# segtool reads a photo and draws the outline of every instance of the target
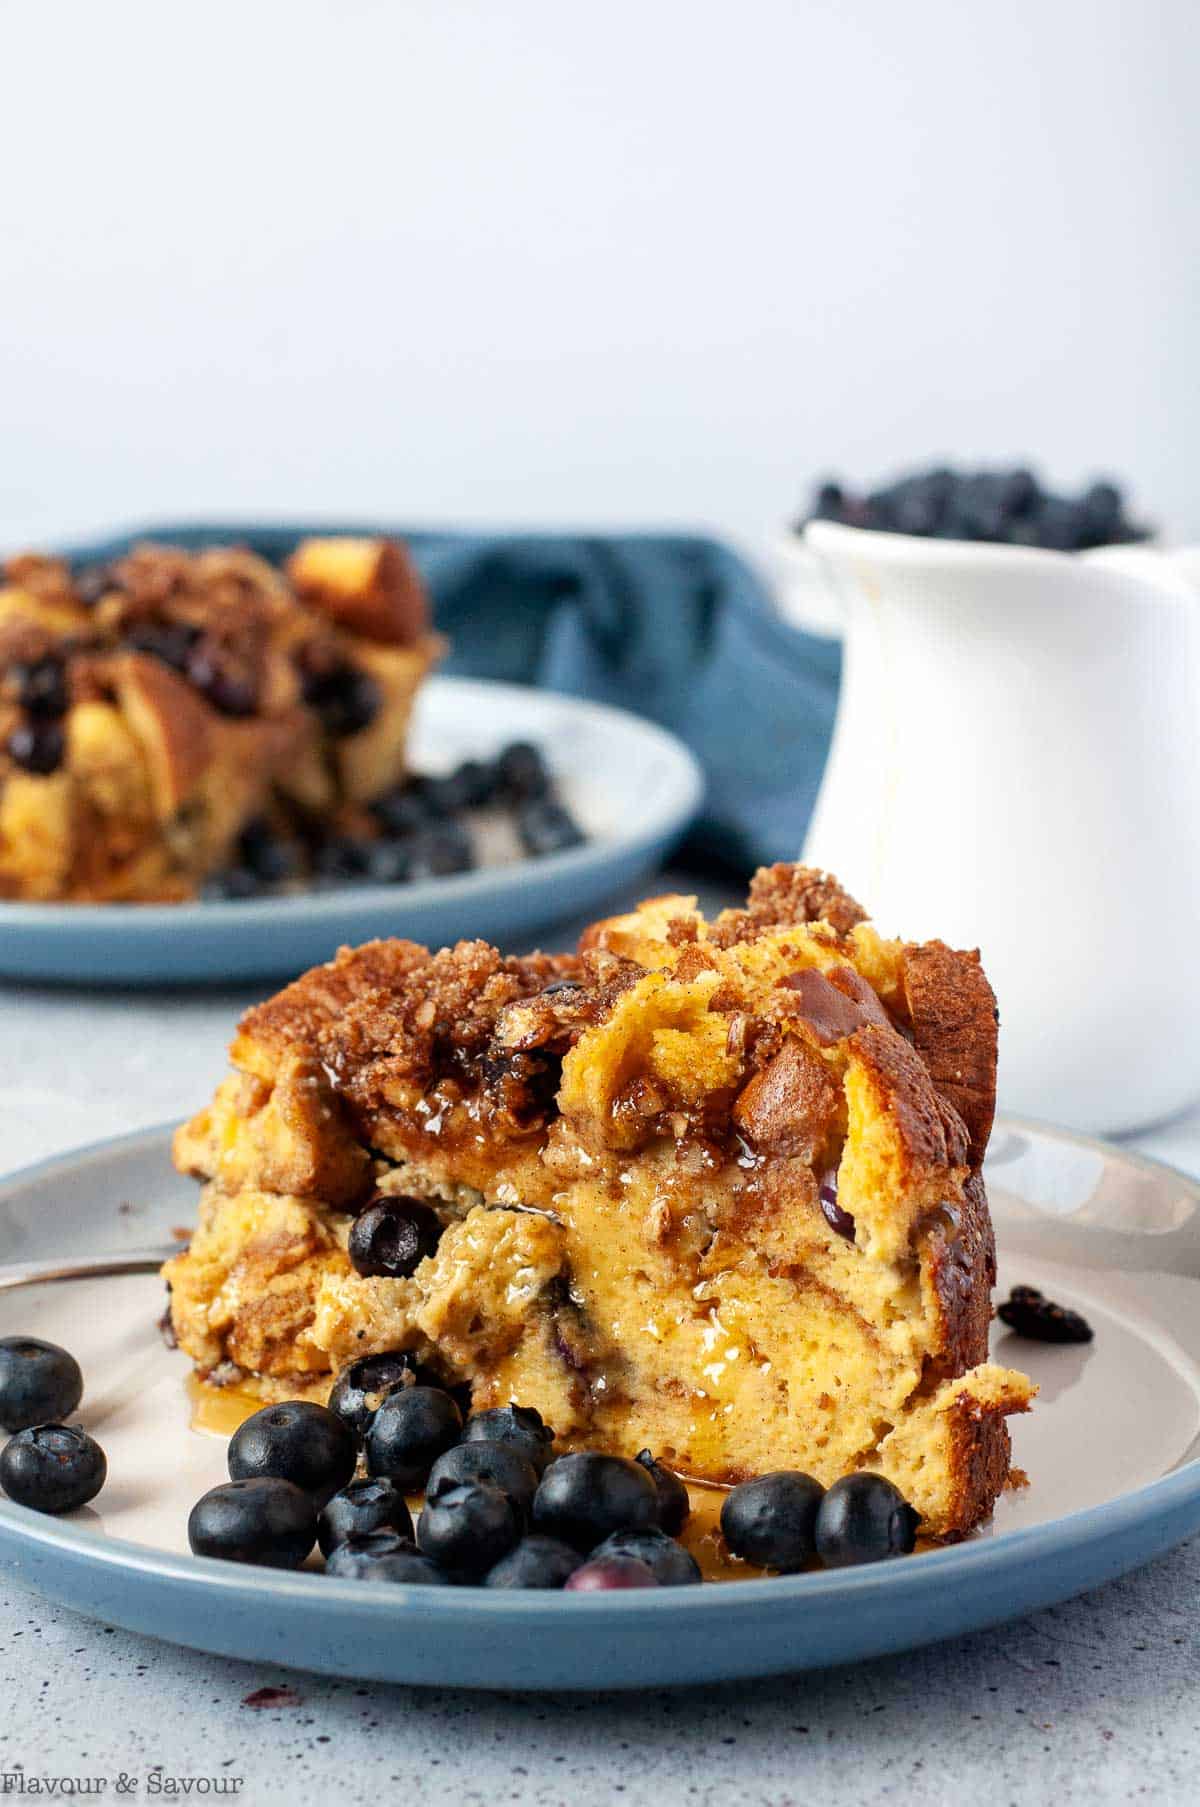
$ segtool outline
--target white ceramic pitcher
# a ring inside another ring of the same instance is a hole
[[[926,540],[814,522],[805,537],[839,592],[846,615],[845,667],[834,741],[803,857],[834,872],[888,931],[980,949],[1002,1007],[1000,1100],[1008,1110],[1112,1134],[1165,1118],[1200,1097],[1200,594],[1190,579],[1197,558],[1142,550],[1076,556],[1012,547]]]

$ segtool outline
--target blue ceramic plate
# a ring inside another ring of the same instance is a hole
[[[188,1556],[184,1528],[190,1503],[224,1475],[224,1440],[190,1428],[183,1356],[164,1347],[155,1328],[162,1286],[149,1274],[0,1290],[0,1334],[34,1333],[68,1344],[82,1361],[89,1385],[80,1416],[109,1452],[109,1482],[92,1509],[58,1521],[0,1502],[0,1569],[63,1603],[108,1622],[212,1652],[355,1677],[503,1689],[637,1687],[706,1682],[810,1668],[900,1650],[1011,1619],[1111,1579],[1195,1532],[1200,1520],[1200,1186],[1179,1174],[1101,1144],[1011,1119],[998,1127],[990,1186],[1004,1253],[1001,1285],[1030,1280],[1086,1312],[1097,1330],[1092,1345],[1063,1349],[999,1338],[998,1358],[1023,1364],[1043,1386],[1036,1410],[1013,1428],[1017,1456],[1031,1483],[1004,1498],[991,1531],[964,1544],[862,1569],[750,1582],[600,1596],[400,1588],[243,1568]],[[160,1128],[39,1165],[0,1185],[0,1264],[123,1250],[163,1238],[194,1214],[196,1188],[170,1169],[167,1131]]]
[[[414,718],[410,753],[416,770],[446,773],[464,759],[493,755],[513,740],[531,740],[543,749],[564,798],[589,838],[580,849],[538,859],[522,857],[498,835],[478,871],[411,885],[346,887],[288,897],[162,905],[0,904],[0,976],[121,985],[291,976],[335,953],[339,945],[391,934],[440,945],[471,935],[506,943],[560,920],[585,915],[656,866],[693,820],[704,792],[700,770],[690,752],[667,731],[622,711],[558,694],[496,682],[434,677],[422,688]]]

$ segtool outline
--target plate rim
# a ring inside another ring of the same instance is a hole
[[[967,1579],[992,1580],[1013,1562],[1045,1564],[1099,1541],[1115,1539],[1193,1502],[1200,1513],[1200,1455],[1145,1484],[1099,1504],[1076,1509],[1041,1523],[920,1553],[917,1559],[743,1581],[722,1587],[680,1588],[582,1596],[563,1606],[554,1592],[469,1589],[374,1588],[317,1573],[279,1571],[161,1550],[125,1539],[104,1536],[0,1498],[0,1534],[111,1571],[130,1571],[160,1582],[242,1595],[250,1588],[262,1599],[301,1606],[317,1597],[332,1608],[394,1621],[400,1606],[434,1622],[457,1623],[482,1616],[484,1624],[540,1617],[546,1613],[578,1613],[621,1622],[711,1612],[719,1595],[721,1612],[752,1616],[774,1601],[782,1613],[808,1600],[827,1606],[844,1598],[849,1606],[884,1589],[890,1598]],[[99,1158],[147,1151],[166,1140],[178,1125],[170,1121],[123,1133],[49,1156],[0,1178],[0,1203],[8,1194]],[[1200,1181],[1168,1163],[1108,1141],[1033,1118],[1000,1114],[997,1125],[1030,1129],[1181,1180],[1200,1198]]]
[[[0,930],[73,931],[121,938],[134,932],[179,928],[227,931],[273,922],[318,924],[358,907],[395,901],[415,908],[439,902],[465,901],[529,885],[532,875],[547,880],[588,872],[616,860],[633,858],[684,830],[695,818],[704,800],[706,782],[701,764],[685,742],[666,728],[619,706],[567,693],[504,681],[434,673],[425,682],[443,693],[457,693],[465,706],[479,692],[513,703],[530,696],[547,699],[578,719],[591,718],[597,726],[611,725],[655,748],[668,762],[669,784],[648,821],[640,817],[637,829],[527,862],[522,860],[412,884],[346,884],[329,890],[237,900],[196,898],[172,904],[34,902],[0,899]]]

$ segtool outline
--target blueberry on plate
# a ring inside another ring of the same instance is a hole
[[[503,1589],[561,1589],[574,1572],[583,1565],[584,1559],[580,1553],[557,1539],[542,1535],[532,1535],[525,1538],[490,1570],[484,1579],[485,1587]]]
[[[631,1556],[613,1555],[590,1560],[574,1571],[564,1585],[564,1591],[610,1591],[658,1586],[655,1576],[645,1563]]]
[[[373,1477],[352,1482],[332,1497],[320,1511],[318,1519],[318,1540],[322,1553],[327,1556],[333,1548],[349,1539],[387,1531],[410,1542],[413,1537],[412,1518],[403,1492],[390,1480],[384,1477]]]
[[[366,1457],[369,1474],[387,1476],[407,1491],[422,1487],[435,1460],[459,1440],[462,1430],[462,1415],[452,1396],[438,1388],[416,1386],[399,1391],[386,1398],[378,1409],[366,1435]]]
[[[411,782],[406,782],[385,793],[370,805],[371,812],[387,834],[402,839],[416,834],[427,828],[431,820],[431,811],[423,789]]]
[[[16,684],[18,705],[32,713],[51,716],[60,716],[66,712],[69,702],[66,674],[62,661],[52,655],[10,666],[9,674]]]
[[[349,1539],[334,1548],[327,1559],[325,1573],[330,1576],[382,1583],[450,1586],[450,1578],[428,1557],[420,1553],[412,1542],[384,1533]]]
[[[535,1408],[510,1404],[472,1414],[467,1420],[461,1437],[464,1443],[483,1442],[504,1444],[516,1448],[530,1461],[540,1477],[552,1456],[553,1432]]]
[[[815,1523],[815,1549],[825,1567],[849,1566],[912,1553],[920,1517],[891,1482],[878,1474],[864,1471],[842,1477],[829,1488],[817,1511]]]
[[[350,836],[329,836],[315,848],[312,861],[314,876],[318,881],[328,885],[352,883],[365,879],[368,873],[374,843],[362,838]]]
[[[315,1542],[317,1528],[316,1511],[310,1495],[289,1481],[270,1477],[232,1481],[214,1487],[197,1501],[188,1518],[189,1545],[194,1554],[277,1568],[297,1568],[305,1561]]]
[[[690,1513],[690,1501],[686,1485],[672,1472],[659,1463],[648,1448],[640,1452],[635,1459],[654,1481],[659,1496],[659,1526],[670,1537],[677,1536]]]
[[[519,837],[526,851],[536,857],[544,857],[583,845],[587,838],[567,809],[553,798],[540,798],[522,802],[517,811],[517,828]]]
[[[329,1395],[328,1406],[358,1440],[364,1437],[380,1405],[394,1393],[416,1385],[436,1386],[440,1384],[433,1373],[408,1352],[396,1350],[362,1357],[339,1372]]]
[[[495,770],[498,789],[512,802],[545,796],[550,789],[551,781],[541,753],[531,742],[514,742],[503,749],[495,761]]]
[[[592,1551],[589,1560],[596,1561],[613,1556],[632,1557],[646,1564],[660,1586],[675,1586],[697,1584],[703,1579],[698,1565],[690,1553],[659,1528],[645,1530],[626,1530],[613,1533]]]
[[[400,840],[381,840],[371,844],[367,860],[366,876],[372,883],[385,884],[401,884],[407,882],[410,876],[412,861],[411,851],[407,843]]]
[[[262,888],[261,882],[255,873],[247,867],[239,865],[209,875],[201,885],[200,896],[205,901],[240,901],[257,896]]]
[[[427,1498],[417,1523],[417,1543],[422,1552],[445,1569],[463,1577],[480,1577],[516,1545],[523,1529],[522,1514],[513,1501],[496,1486],[483,1480],[466,1483],[451,1483]]]
[[[409,878],[414,882],[470,871],[476,862],[470,834],[458,823],[447,819],[428,828],[413,839],[410,845]]]
[[[498,1488],[513,1504],[523,1525],[528,1522],[538,1484],[538,1475],[528,1457],[514,1445],[474,1441],[461,1443],[445,1452],[432,1466],[426,1486],[426,1498],[433,1501],[452,1486],[484,1481]]]
[[[732,1489],[723,1504],[720,1521],[722,1533],[731,1552],[747,1561],[786,1573],[798,1571],[814,1553],[814,1526],[824,1491],[814,1478],[800,1471],[780,1470],[755,1478]]]
[[[636,1462],[613,1455],[584,1452],[565,1455],[549,1464],[534,1499],[533,1522],[535,1530],[554,1536],[584,1551],[590,1551],[615,1531],[657,1529],[659,1512],[658,1491],[652,1478]]]
[[[78,1363],[65,1349],[33,1337],[15,1336],[0,1339],[0,1428],[12,1433],[33,1425],[64,1420],[78,1408],[83,1392],[83,1377]]]
[[[100,1492],[107,1475],[107,1460],[101,1447],[81,1427],[56,1424],[41,1424],[20,1430],[0,1451],[0,1483],[11,1500],[37,1511],[55,1515],[71,1511],[88,1503]]]
[[[356,1218],[350,1233],[348,1248],[349,1258],[357,1273],[366,1277],[404,1278],[410,1276],[425,1257],[435,1252],[441,1235],[441,1225],[434,1211],[423,1201],[401,1196],[377,1196]]]
[[[308,1401],[290,1401],[260,1409],[244,1422],[229,1440],[226,1463],[232,1480],[268,1478],[290,1481],[310,1495],[318,1509],[352,1479],[357,1461],[356,1439],[338,1416],[324,1406]]]

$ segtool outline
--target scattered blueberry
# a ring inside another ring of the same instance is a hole
[[[369,845],[366,876],[372,883],[385,884],[398,884],[406,882],[411,877],[412,859],[411,850],[404,841],[382,840]]]
[[[731,1552],[754,1564],[788,1573],[799,1570],[813,1554],[816,1517],[823,1498],[823,1489],[813,1477],[798,1471],[780,1470],[757,1477],[734,1488],[727,1496],[721,1511],[721,1530]]]
[[[534,1498],[533,1527],[587,1552],[617,1530],[657,1528],[659,1508],[657,1488],[652,1478],[636,1462],[612,1455],[585,1452],[565,1455],[549,1464]]]
[[[324,1406],[312,1402],[295,1400],[265,1407],[246,1419],[230,1439],[227,1454],[228,1471],[232,1480],[270,1478],[290,1481],[312,1496],[318,1508],[350,1481],[357,1462],[356,1440],[339,1417]]]
[[[34,1425],[65,1420],[77,1409],[83,1394],[83,1376],[78,1364],[64,1348],[32,1337],[13,1336],[0,1339],[0,1428],[10,1433],[20,1431]]]
[[[417,1385],[435,1386],[439,1384],[433,1373],[408,1352],[389,1352],[362,1357],[338,1373],[329,1396],[328,1405],[357,1439],[363,1439],[382,1401],[395,1392]]]
[[[304,1562],[315,1542],[317,1527],[315,1506],[309,1494],[286,1479],[258,1478],[237,1480],[214,1487],[193,1506],[188,1522],[189,1546],[195,1554],[278,1568],[297,1568]]]
[[[431,827],[414,837],[411,843],[408,876],[414,882],[451,875],[471,870],[475,863],[474,850],[468,833],[459,823],[447,821]]]
[[[417,1524],[417,1542],[421,1551],[450,1572],[465,1576],[480,1576],[517,1545],[523,1529],[523,1515],[513,1500],[489,1481],[479,1480],[467,1483],[450,1483],[427,1498]]]
[[[461,1443],[442,1454],[431,1468],[426,1487],[426,1498],[431,1501],[452,1486],[483,1481],[495,1486],[508,1497],[520,1515],[522,1524],[527,1524],[538,1484],[538,1475],[528,1457],[513,1445],[493,1442],[474,1441]]]
[[[618,1531],[608,1537],[591,1552],[590,1560],[594,1562],[614,1556],[631,1557],[645,1563],[660,1586],[694,1585],[703,1581],[700,1568],[690,1553],[660,1529]]]
[[[487,1573],[483,1584],[490,1588],[515,1589],[561,1589],[574,1572],[582,1566],[584,1559],[579,1552],[557,1539],[542,1535],[533,1535],[525,1538]]]
[[[690,1513],[690,1501],[686,1485],[672,1472],[661,1465],[648,1449],[640,1452],[635,1459],[645,1470],[654,1482],[658,1493],[660,1528],[671,1537],[677,1536]]]
[[[407,1585],[450,1585],[450,1578],[430,1559],[419,1552],[414,1544],[385,1534],[376,1534],[347,1540],[333,1548],[326,1563],[326,1574],[334,1577]]]
[[[544,857],[582,845],[586,839],[583,832],[564,806],[549,797],[522,803],[517,811],[517,826],[520,839],[527,852],[536,857]]]
[[[387,1476],[407,1491],[422,1487],[436,1459],[460,1439],[463,1419],[457,1405],[448,1393],[431,1387],[416,1386],[391,1394],[378,1408],[365,1438],[368,1473]]]
[[[58,721],[49,716],[34,715],[20,721],[11,729],[6,742],[6,751],[15,764],[34,775],[50,775],[61,765],[65,752],[65,735]]]
[[[503,749],[495,761],[495,776],[498,790],[510,801],[521,801],[545,796],[551,788],[551,781],[541,753],[535,746],[527,742],[514,742]]]
[[[610,1591],[659,1586],[654,1575],[645,1563],[631,1556],[614,1555],[590,1560],[574,1571],[564,1584],[564,1591]]]
[[[61,1514],[84,1506],[99,1493],[108,1472],[104,1450],[84,1431],[75,1425],[41,1424],[19,1430],[0,1451],[0,1484],[13,1502],[47,1514]]]
[[[284,838],[280,837],[264,819],[258,818],[249,823],[243,830],[238,840],[238,862],[264,884],[279,884],[298,875],[299,863],[296,848]]]
[[[1017,1334],[1033,1340],[1059,1344],[1076,1344],[1092,1341],[1094,1333],[1086,1319],[1072,1309],[1058,1305],[1036,1288],[1028,1286],[1013,1286],[1008,1299],[998,1307],[997,1315],[1006,1326]]]
[[[401,1538],[411,1541],[413,1537],[413,1522],[404,1494],[392,1481],[384,1477],[373,1477],[364,1480],[354,1481],[333,1496],[322,1509],[318,1518],[318,1540],[322,1553],[327,1556],[334,1547],[351,1539],[381,1532],[390,1532]]]
[[[423,792],[416,784],[407,782],[378,797],[371,806],[371,811],[386,833],[399,837],[407,837],[419,833],[429,826],[431,813]]]
[[[330,835],[319,843],[314,851],[312,860],[314,876],[317,880],[337,884],[351,883],[367,877],[375,844],[368,840],[350,836]]]
[[[203,883],[200,894],[202,898],[212,901],[239,901],[259,895],[262,888],[258,876],[249,868],[238,865],[210,875]]]
[[[352,1265],[360,1275],[399,1278],[410,1276],[422,1260],[436,1251],[441,1233],[441,1226],[435,1212],[421,1200],[401,1196],[379,1196],[356,1218],[350,1233],[348,1251]]]
[[[483,1442],[504,1444],[515,1448],[529,1460],[540,1477],[552,1456],[553,1432],[535,1408],[509,1404],[472,1414],[467,1420],[462,1433],[463,1443]]]
[[[913,1551],[919,1516],[892,1483],[876,1473],[860,1472],[844,1476],[832,1484],[821,1501],[816,1514],[814,1532],[816,1552],[826,1567],[839,1567],[875,1561]]]

